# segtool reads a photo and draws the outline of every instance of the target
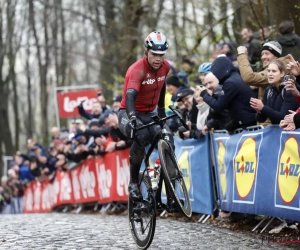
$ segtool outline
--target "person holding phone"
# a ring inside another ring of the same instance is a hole
[[[263,96],[263,99],[261,100],[254,98],[250,98],[250,106],[257,111],[256,118],[258,122],[264,122],[269,118],[272,124],[280,124],[280,122],[288,113],[289,115],[289,110],[296,110],[299,106],[296,100],[291,92],[285,89],[285,85],[291,81],[286,78],[287,82],[284,82],[284,78],[286,70],[283,62],[279,60],[272,60],[268,66],[267,77],[268,75],[268,81],[270,85],[266,89]]]

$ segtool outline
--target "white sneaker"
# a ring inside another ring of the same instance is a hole
[[[285,220],[282,220],[282,223],[278,226],[269,231],[269,234],[276,234],[280,232],[281,232],[282,229],[287,227],[287,224]]]

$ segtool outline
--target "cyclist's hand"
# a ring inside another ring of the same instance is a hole
[[[132,129],[135,130],[137,126],[137,123],[136,116],[132,116],[129,121],[129,124]]]

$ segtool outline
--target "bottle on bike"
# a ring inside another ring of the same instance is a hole
[[[133,64],[129,67],[126,74],[123,93],[122,100],[118,114],[120,131],[125,135],[132,138],[133,132],[137,127],[150,122],[153,115],[156,114],[161,118],[165,117],[165,96],[166,88],[165,81],[170,69],[170,64],[163,58],[169,46],[165,35],[158,31],[154,31],[147,36],[144,42],[145,49],[144,53],[144,57]],[[142,200],[142,195],[138,186],[138,182],[140,167],[145,154],[145,146],[151,142],[160,129],[159,125],[155,124],[151,127],[136,131],[130,151],[129,159],[130,163],[130,182],[128,188],[130,199],[137,201]],[[170,132],[170,144],[174,145],[172,134]]]

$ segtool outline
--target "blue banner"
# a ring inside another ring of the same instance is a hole
[[[175,153],[180,168],[182,172],[187,189],[188,190],[193,212],[201,213],[206,214],[212,214],[214,206],[213,201],[213,196],[212,185],[210,157],[209,146],[209,139],[208,135],[203,138],[198,140],[191,139],[183,140],[175,136],[174,137],[175,149]],[[157,151],[152,153],[150,160],[150,167],[153,166],[155,161],[158,157]],[[162,200],[165,201],[166,194],[164,186],[163,188],[162,193]],[[141,169],[145,169],[143,165]]]
[[[264,129],[255,131],[243,131],[242,133],[233,135],[221,134],[216,133],[212,135],[214,154],[216,164],[215,168],[221,209],[229,211],[254,214],[259,214],[289,219],[300,221],[300,192],[299,190],[300,178],[299,140],[300,136],[300,131],[286,132],[276,126],[270,126]]]

